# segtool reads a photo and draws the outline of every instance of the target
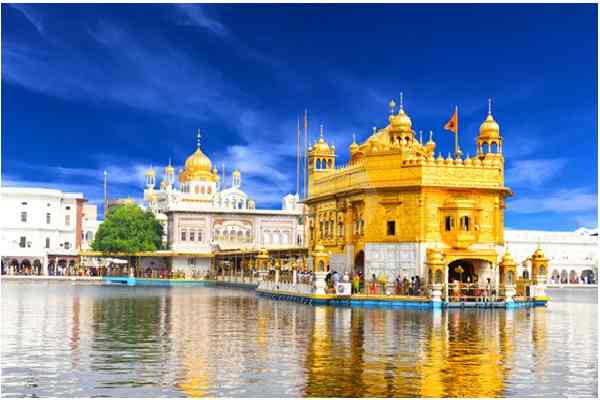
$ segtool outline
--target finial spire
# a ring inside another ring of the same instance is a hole
[[[354,131],[352,135],[353,140],[353,144],[356,144],[356,134]]]
[[[488,114],[491,115],[492,113],[492,99],[490,98],[488,98]]]
[[[373,129],[373,134],[375,134],[377,130],[376,126],[373,126],[372,131]]]
[[[421,144],[423,143],[422,136],[423,131],[421,129],[419,132],[419,143]]]
[[[169,157],[169,162],[168,166],[171,166],[171,157]]]
[[[429,141],[428,143],[433,143],[433,132],[434,131],[430,130]]]
[[[395,101],[392,99],[389,103],[388,105],[390,110],[390,114],[394,114],[396,105]]]
[[[404,111],[403,110],[403,92],[400,92],[400,110]]]
[[[197,130],[197,149],[200,149],[200,146],[201,132],[199,128]]]
[[[323,138],[323,131],[324,127],[322,123],[320,126],[320,138]]]

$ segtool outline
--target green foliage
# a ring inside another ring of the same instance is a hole
[[[93,250],[108,253],[122,252],[127,253],[133,253],[141,251],[153,251],[159,249],[161,246],[163,231],[162,225],[158,222],[153,214],[149,211],[144,212],[140,207],[134,204],[126,204],[115,207],[107,214],[104,221],[99,227],[92,245]]]

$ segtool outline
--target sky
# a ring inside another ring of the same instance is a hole
[[[595,4],[563,5],[438,5],[300,5],[90,4],[2,5],[1,157],[2,185],[48,187],[83,192],[90,202],[102,205],[104,169],[108,171],[110,197],[143,198],[144,172],[151,165],[162,170],[171,157],[178,171],[195,148],[195,132],[200,127],[202,148],[219,170],[224,162],[229,185],[232,168],[241,169],[243,189],[256,201],[259,208],[280,207],[281,197],[296,190],[296,120],[308,109],[310,139],[315,141],[322,123],[326,140],[336,143],[339,163],[346,163],[353,131],[361,142],[369,136],[373,126],[386,126],[389,101],[404,93],[404,105],[416,131],[433,131],[437,147],[446,156],[453,147],[453,134],[442,129],[457,103],[459,107],[459,138],[462,151],[473,156],[479,127],[487,114],[487,99],[492,97],[494,114],[504,140],[505,181],[515,194],[507,202],[505,226],[512,229],[568,230],[597,226],[598,48],[597,8]]]

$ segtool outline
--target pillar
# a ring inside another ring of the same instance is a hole
[[[329,255],[325,251],[324,246],[318,242],[315,246],[312,254],[313,258],[313,269],[315,276],[315,294],[326,294],[326,285],[325,278],[327,274],[326,267],[329,262]]]
[[[516,293],[515,288],[515,281],[517,274],[517,265],[507,248],[505,253],[499,265],[500,266],[501,280],[505,295],[505,301],[509,303],[514,301],[514,297]]]
[[[430,297],[434,307],[437,308],[441,307],[442,301],[442,290],[444,286],[442,282],[446,281],[445,264],[442,253],[436,249],[427,249],[427,257],[428,277],[431,276],[432,281],[427,283],[431,285],[431,293]],[[446,294],[446,302],[447,300],[447,292]],[[446,283],[446,290],[447,288],[447,281]]]
[[[545,294],[546,276],[548,269],[548,261],[539,245],[538,247],[532,256],[530,257],[532,269],[531,274],[532,272],[532,277],[534,283],[532,296],[534,297],[534,301],[539,302],[546,303],[548,299],[547,295]]]

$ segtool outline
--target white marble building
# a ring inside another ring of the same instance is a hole
[[[144,191],[144,202],[146,207],[154,213],[165,229],[165,242],[172,255],[171,267],[173,272],[182,272],[188,275],[204,275],[209,269],[211,260],[219,250],[300,248],[305,246],[304,237],[304,205],[299,202],[298,195],[287,194],[282,200],[282,209],[266,210],[256,209],[256,204],[242,189],[242,176],[240,171],[236,169],[232,172],[232,187],[223,187],[221,177],[209,158],[203,153],[198,142],[196,151],[188,157],[178,175],[178,186],[175,182],[175,170],[171,163],[165,167],[163,177],[157,189],[156,184],[157,174],[153,167],[146,172],[146,187]]]
[[[0,192],[0,253],[2,257],[2,273],[44,274],[53,273],[59,268],[74,264],[78,256],[78,251],[91,243],[100,222],[96,220],[96,206],[87,203],[82,193],[69,193],[53,189],[22,187],[1,187]]]
[[[587,281],[594,280],[597,284],[598,264],[598,230],[581,228],[571,232],[562,232],[506,229],[504,237],[505,243],[518,265],[519,277],[523,274],[523,263],[535,250],[539,243],[549,261],[548,283],[582,283],[581,278],[589,277]]]

